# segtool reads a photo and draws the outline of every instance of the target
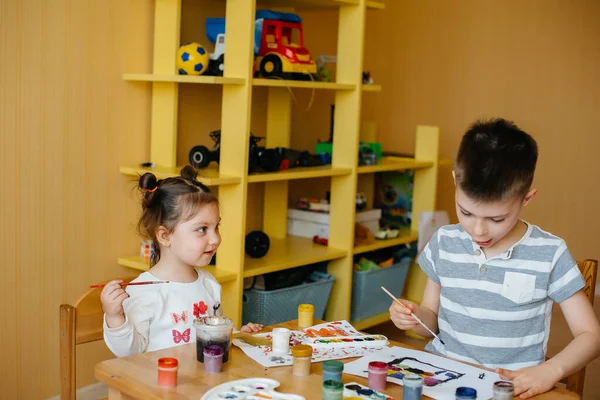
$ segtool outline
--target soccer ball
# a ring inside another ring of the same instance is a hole
[[[179,74],[186,75],[200,75],[205,72],[209,64],[209,54],[203,46],[197,43],[193,42],[184,45],[180,47],[177,53],[176,62]]]

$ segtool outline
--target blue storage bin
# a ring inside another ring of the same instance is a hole
[[[353,271],[353,278],[351,312],[351,320],[356,321],[364,319],[388,310],[393,300],[381,289],[382,285],[397,297],[401,297],[408,271],[413,259],[412,257],[403,257],[400,261],[388,267],[366,272],[360,271]]]
[[[318,274],[321,278],[316,281],[282,289],[267,291],[252,289],[244,291],[243,298],[243,304],[242,321],[244,325],[250,322],[259,323],[269,325],[297,319],[298,315],[297,309],[299,304],[306,303],[313,304],[315,308],[314,319],[323,319],[328,301],[335,278],[327,274]]]

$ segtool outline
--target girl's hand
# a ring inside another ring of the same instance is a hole
[[[502,379],[513,381],[514,389],[514,396],[518,396],[522,399],[526,399],[545,392],[553,388],[556,383],[560,380],[560,377],[554,369],[546,363],[535,366],[521,369],[515,371],[497,368],[496,372],[500,375]]]
[[[120,326],[125,322],[125,318],[123,306],[123,301],[129,296],[121,286],[122,280],[113,280],[106,285],[103,289],[100,298],[102,303],[102,307],[106,315],[106,319],[108,327],[116,327]]]
[[[395,302],[393,302],[389,309],[391,319],[395,326],[402,330],[407,330],[414,329],[418,324],[416,320],[411,316],[411,312],[418,313],[419,309],[419,305],[413,302],[406,300],[401,300],[406,307],[401,306]]]
[[[254,333],[258,332],[262,330],[264,326],[261,324],[256,324],[251,322],[246,325],[242,326],[241,331],[243,332],[250,333]]]

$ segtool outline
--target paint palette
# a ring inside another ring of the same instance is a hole
[[[372,389],[366,386],[353,382],[344,384],[343,395],[345,399],[360,399],[383,400],[394,400],[394,398]]]
[[[280,382],[272,379],[262,378],[247,378],[224,383],[213,388],[202,396],[201,400],[221,400],[225,399],[238,400],[263,400],[267,399],[278,400],[307,400],[303,396],[292,394],[283,394],[274,390],[280,386]]]
[[[389,343],[387,337],[380,335],[363,335],[359,336],[334,337],[328,338],[308,338],[302,341],[304,344],[308,344],[315,348],[332,348],[363,347],[386,347]]]

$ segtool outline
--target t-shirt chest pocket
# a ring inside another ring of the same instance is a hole
[[[518,304],[529,302],[533,299],[535,289],[536,275],[512,272],[506,272],[504,278],[501,294],[506,298]]]

